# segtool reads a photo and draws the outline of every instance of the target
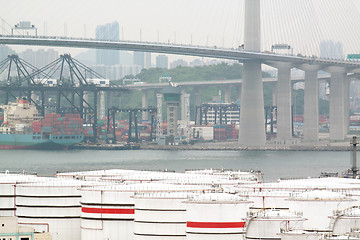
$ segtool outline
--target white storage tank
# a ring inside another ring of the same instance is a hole
[[[345,196],[345,195],[335,192],[323,190],[316,190],[312,191],[306,192],[296,195],[289,199],[290,203],[290,209],[303,212],[304,218],[308,219],[304,224],[304,230],[315,230],[319,232],[328,232],[332,230],[330,223],[330,218],[333,214],[333,211],[348,208],[355,204],[356,200]]]
[[[258,210],[248,211],[248,223],[246,233],[246,239],[280,239],[281,237],[279,234],[284,231],[288,231],[290,229],[297,228],[297,229],[301,228],[303,223],[305,220],[302,216],[302,212],[293,212],[286,209],[262,209]]]
[[[272,191],[254,192],[248,191],[250,192],[239,192],[238,195],[244,197],[248,197],[248,199],[254,203],[252,207],[253,208],[263,209],[268,208],[289,208],[289,201],[286,200],[293,195],[293,192],[285,191]]]
[[[150,183],[140,184],[120,185],[105,187],[93,187],[81,189],[82,195],[81,203],[82,207],[81,218],[81,240],[116,239],[123,239],[130,240],[134,239],[133,228],[134,230],[135,205],[134,198],[130,198],[136,193],[141,192],[164,191],[192,191],[200,189],[196,186],[176,186],[168,184]]]
[[[81,208],[80,201],[81,197],[80,192],[78,189],[84,182],[72,180],[62,180],[52,179],[45,182],[39,183],[20,184],[16,186],[16,204],[19,223],[33,227],[38,232],[50,232],[53,240],[80,240],[80,212]]]
[[[358,206],[352,206],[354,207],[347,208],[347,209],[334,211],[334,213],[332,217],[331,218],[331,226],[333,226],[332,230],[334,235],[344,235],[349,233],[353,230],[359,230],[360,228],[360,207]]]
[[[186,201],[186,240],[229,240],[242,239],[245,232],[246,226],[245,218],[249,207],[252,203],[232,194],[220,193],[211,193],[207,194],[204,194],[191,198]]]
[[[74,179],[90,181],[97,181],[105,177],[115,177],[126,176],[136,174],[140,171],[133,170],[119,169],[110,169],[108,170],[97,170],[91,171],[73,172],[57,173],[56,176],[57,178]]]
[[[42,181],[43,179],[44,178],[39,178],[35,175],[12,174],[0,174],[0,216],[16,216],[15,212],[16,208],[15,206],[16,192],[16,185],[19,184],[29,182],[33,182]]]
[[[191,193],[183,192],[154,192],[152,193],[143,193],[137,194],[133,197],[135,201],[134,240],[170,240],[172,239],[177,240],[185,240],[186,238],[185,230],[186,226],[185,214],[186,212],[185,201]]]
[[[308,232],[301,230],[293,230],[291,231],[280,233],[281,240],[317,240],[324,239],[324,237],[322,234],[315,232]]]
[[[255,183],[259,183],[263,181],[263,175],[260,171],[254,170],[246,171],[227,169],[215,169],[209,168],[211,169],[188,169],[184,172],[187,174],[207,175],[216,176],[221,176],[228,179],[235,179],[245,181],[249,181]]]
[[[360,240],[360,234],[357,232],[353,232],[355,233],[345,234],[347,235],[335,236],[326,237],[323,239],[328,240]]]

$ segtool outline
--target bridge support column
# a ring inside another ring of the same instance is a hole
[[[266,140],[264,124],[265,124],[263,92],[263,88],[261,72],[261,63],[255,62],[244,62],[243,79],[242,91],[241,98],[240,119],[239,130],[239,144],[245,146],[261,146],[265,145]]]
[[[142,108],[148,108],[148,92],[147,90],[143,90],[141,91],[142,95]],[[143,111],[142,114],[142,120],[149,120],[148,116],[148,112],[147,111]]]
[[[225,86],[225,103],[231,103],[231,91],[232,87],[231,86],[227,86],[226,88]]]
[[[244,61],[243,68],[243,81],[241,95],[240,123],[239,126],[239,144],[245,146],[264,146],[266,142],[264,112],[263,88],[261,67],[261,63],[256,61]],[[260,0],[245,0],[245,16],[244,21],[245,25],[244,34],[244,49],[250,51],[260,51]]]
[[[303,133],[305,141],[315,142],[319,140],[319,94],[318,71],[318,66],[307,66],[304,68],[305,72],[305,80],[304,103],[304,126]]]
[[[196,113],[195,120],[196,123],[200,123],[200,110],[199,108],[196,112],[196,109],[198,107],[200,107],[201,103],[201,98],[200,91],[199,87],[195,87],[197,88],[194,88],[195,102],[195,111]]]
[[[346,136],[345,125],[345,106],[344,102],[345,88],[344,83],[345,85],[345,74],[344,69],[332,67],[329,71],[331,73],[330,88],[330,140],[344,140]]]
[[[347,134],[349,133],[350,115],[350,89],[351,79],[349,79],[345,78],[345,82],[344,87],[345,87],[344,96],[344,102],[345,112],[344,110],[345,116],[345,134]]]
[[[280,63],[278,69],[277,93],[277,139],[282,140],[288,140],[292,139],[292,121],[291,116],[292,118],[291,109],[291,70],[292,66],[291,63]]]

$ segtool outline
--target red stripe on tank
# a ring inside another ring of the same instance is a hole
[[[187,222],[187,227],[194,228],[244,228],[246,225],[246,223],[244,222]]]
[[[82,207],[82,212],[87,213],[107,214],[134,214],[135,212],[135,210],[133,209],[120,209],[102,208],[94,208]]]

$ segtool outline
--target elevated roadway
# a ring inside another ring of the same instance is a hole
[[[232,79],[230,80],[217,80],[201,81],[185,82],[181,82],[175,83],[177,86],[182,87],[188,87],[209,86],[225,86],[242,83],[242,79]],[[119,85],[118,89],[125,88],[130,90],[133,89],[141,90],[152,89],[158,89],[168,85],[168,83],[151,83],[141,82],[138,84],[133,84]],[[276,82],[279,80],[276,78],[264,78],[261,80],[265,83],[269,83]],[[292,83],[302,82],[306,81],[305,80],[305,79],[301,77],[296,77],[291,79]],[[331,77],[325,76],[323,77],[319,77],[318,80],[321,81],[329,81]]]
[[[314,57],[287,55],[282,55],[273,53],[249,51],[233,49],[228,49],[215,47],[209,47],[185,45],[181,45],[158,43],[127,41],[113,41],[90,39],[76,38],[54,37],[17,36],[9,35],[0,35],[0,44],[9,45],[28,45],[37,46],[60,47],[83,48],[106,49],[132,51],[152,52],[168,54],[184,55],[235,60],[243,61],[246,60],[258,61],[266,64],[268,62],[290,62],[294,64],[301,64],[322,65],[323,67],[332,66],[337,66],[353,68],[360,68],[360,62],[352,61],[325,59]]]

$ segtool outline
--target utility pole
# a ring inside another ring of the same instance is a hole
[[[357,148],[357,143],[358,145],[357,137],[355,136],[354,135],[351,143],[353,147],[353,153],[352,162],[352,166],[351,171],[352,169],[353,178],[355,179],[357,175],[357,163],[356,158],[357,150],[356,152]]]

